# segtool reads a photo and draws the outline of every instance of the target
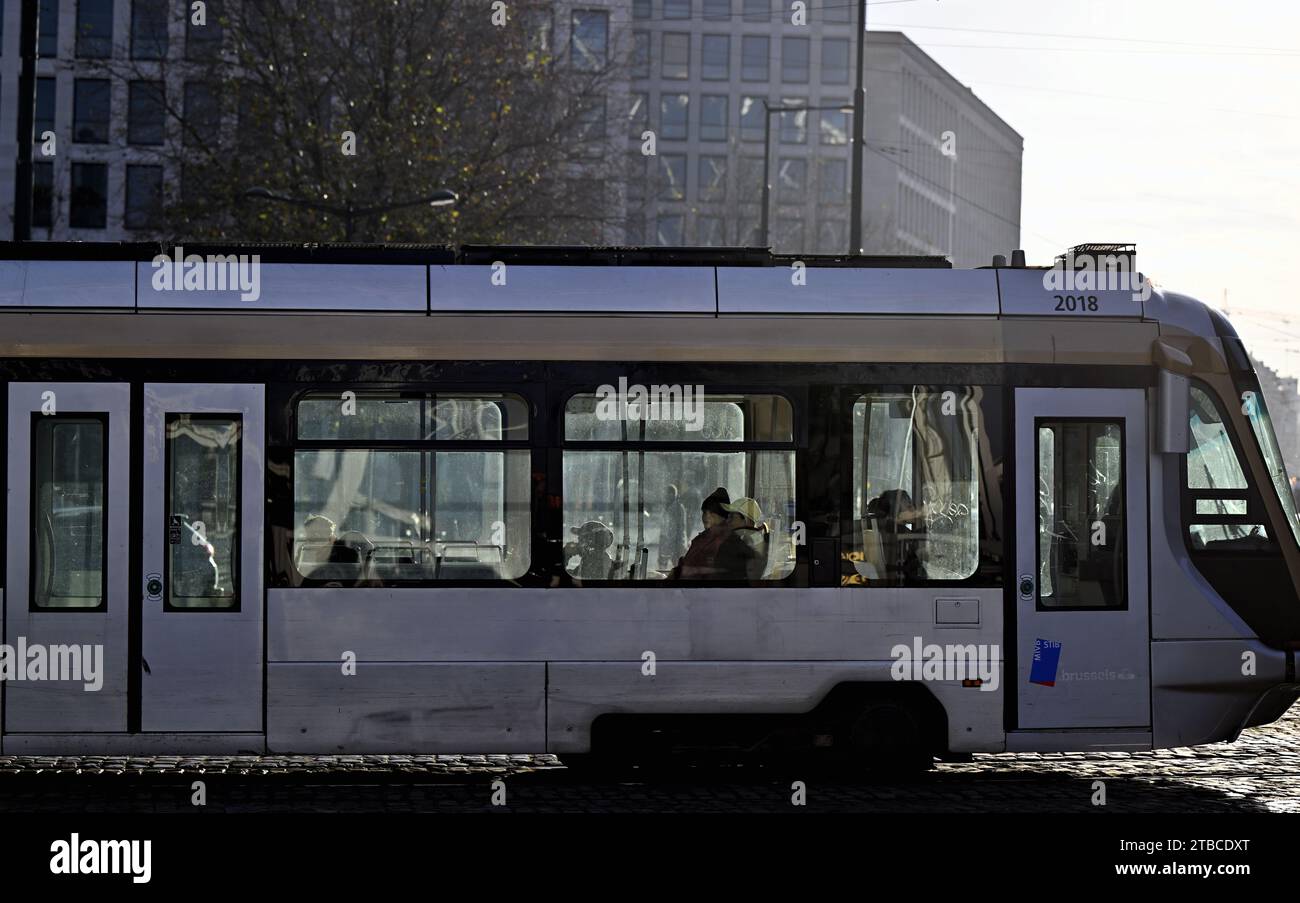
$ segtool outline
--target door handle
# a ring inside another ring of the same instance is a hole
[[[1021,598],[1026,599],[1030,599],[1034,596],[1035,588],[1035,581],[1031,575],[1026,574],[1019,577],[1018,587]]]

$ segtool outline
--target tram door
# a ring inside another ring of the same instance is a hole
[[[9,733],[120,732],[128,728],[128,610],[130,427],[130,387],[121,383],[17,382],[9,384],[7,421],[5,642],[13,651],[5,684],[4,730]]]
[[[1016,389],[1016,503],[1017,711],[1019,728],[1149,728],[1149,630],[1147,560],[1147,435],[1144,391],[1135,389]]]
[[[261,385],[148,384],[144,385],[142,553],[141,726],[145,732],[260,732],[263,727],[262,702],[264,389]]]

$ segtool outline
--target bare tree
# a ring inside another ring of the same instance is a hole
[[[453,210],[411,206],[354,217],[356,241],[482,243],[600,242],[623,217],[614,143],[606,109],[615,110],[623,55],[618,34],[606,12],[578,12],[557,42],[552,3],[541,0],[247,0],[220,5],[212,0],[172,8],[165,50],[152,54],[121,48],[101,64],[129,105],[164,110],[167,126],[162,145],[130,148],[135,161],[151,156],[168,171],[162,230],[194,240],[336,240],[344,236],[346,215],[246,198],[253,187],[338,210],[389,207],[449,188],[461,198]]]

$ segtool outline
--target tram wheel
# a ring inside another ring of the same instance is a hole
[[[934,762],[922,721],[910,707],[900,702],[883,700],[868,704],[853,722],[850,731],[850,741],[857,759],[874,771],[898,774],[915,773],[932,769]]]

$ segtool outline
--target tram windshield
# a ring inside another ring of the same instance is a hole
[[[1243,407],[1265,460],[1273,486],[1283,510],[1286,514],[1289,526],[1295,540],[1300,544],[1300,526],[1295,499],[1286,466],[1262,392],[1255,391],[1243,393]]]

